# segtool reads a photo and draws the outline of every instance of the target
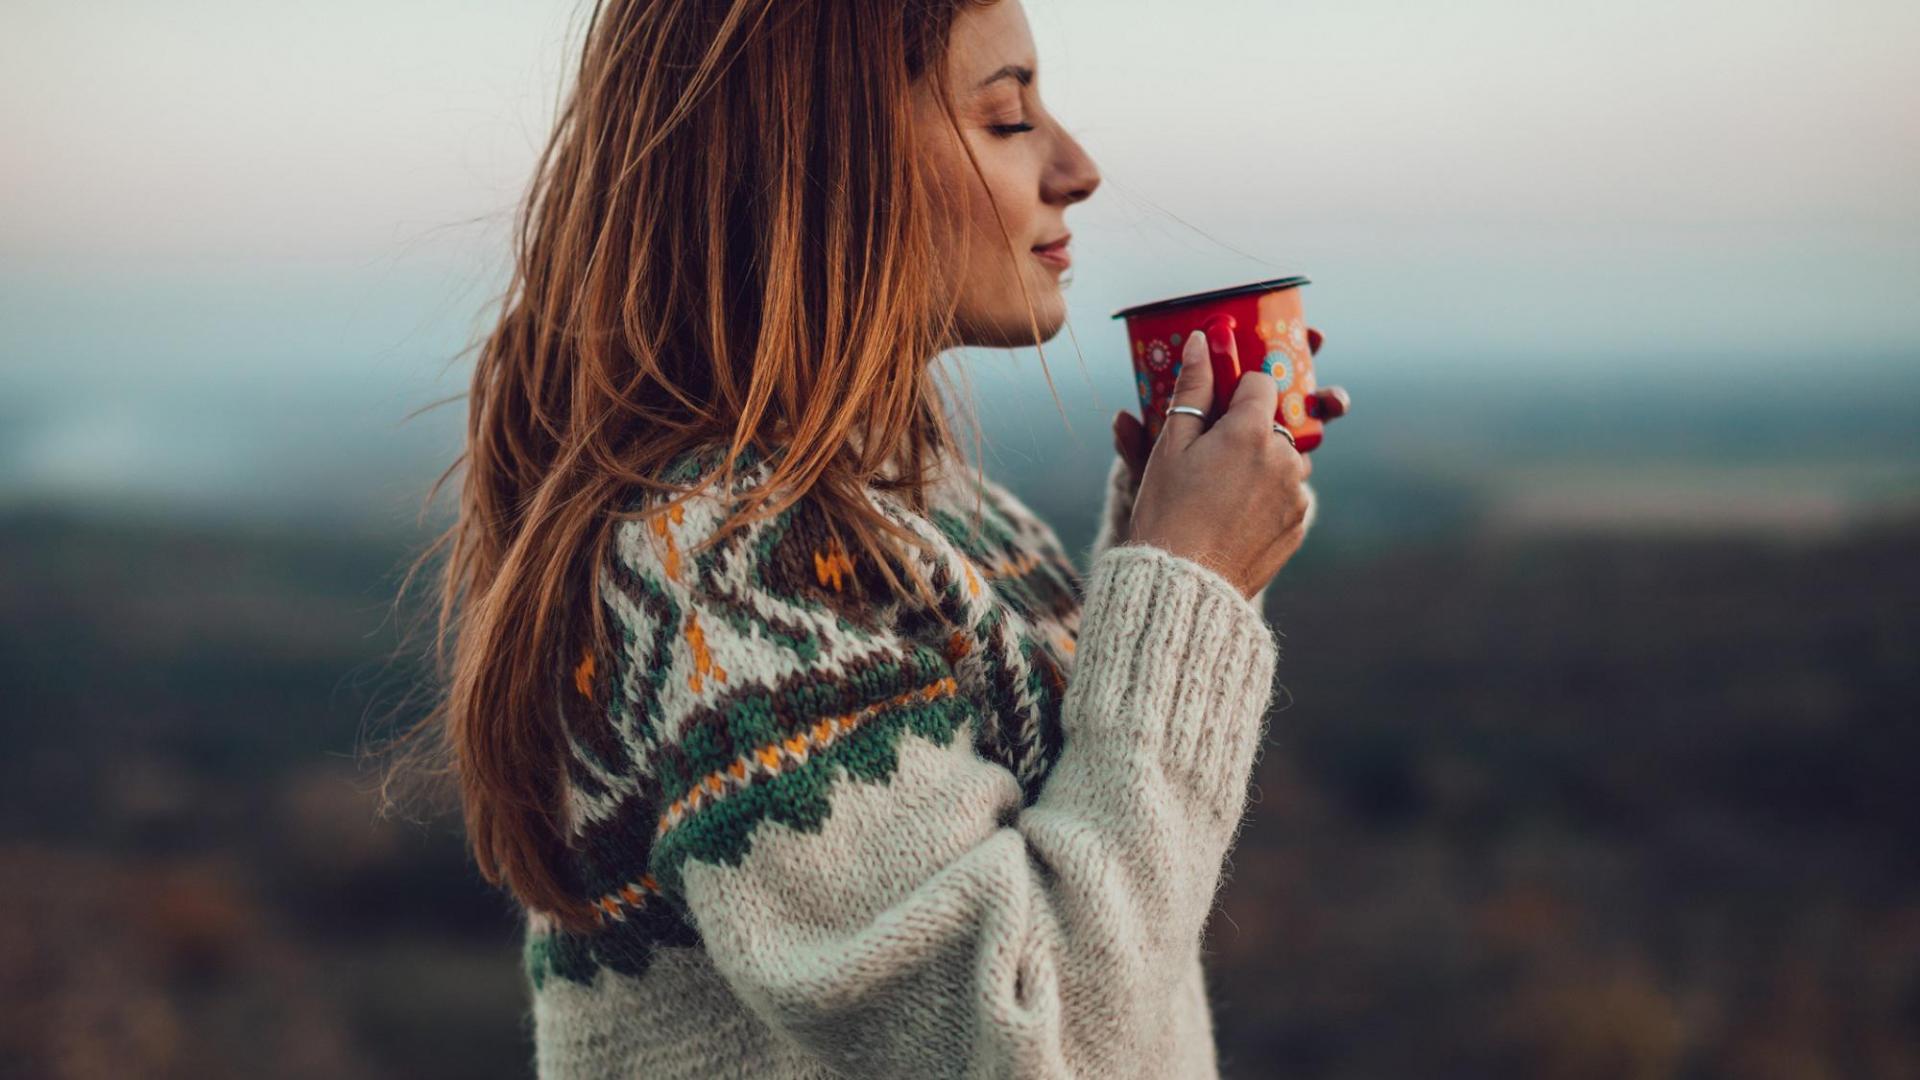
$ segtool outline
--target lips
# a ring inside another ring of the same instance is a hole
[[[1071,265],[1071,257],[1068,247],[1071,240],[1070,233],[1046,244],[1035,246],[1032,250],[1037,257],[1048,264],[1063,268]]]

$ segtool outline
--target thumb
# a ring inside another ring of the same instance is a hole
[[[1207,415],[1205,420],[1189,414],[1168,414],[1157,444],[1171,443],[1173,451],[1182,451],[1208,429],[1211,423],[1214,391],[1212,365],[1204,332],[1197,328],[1187,334],[1183,347],[1179,371],[1172,393],[1169,408],[1176,406],[1193,406]]]

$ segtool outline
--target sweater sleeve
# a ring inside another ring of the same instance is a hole
[[[639,680],[656,690],[654,718],[629,725],[647,736],[638,759],[661,812],[639,874],[687,917],[729,988],[768,1026],[839,1072],[858,1077],[1105,1075],[1135,1070],[1163,1037],[1184,967],[1196,953],[1245,804],[1249,774],[1264,728],[1278,646],[1260,611],[1214,570],[1149,546],[1120,545],[1103,552],[1088,577],[1076,652],[1061,708],[1065,745],[1031,806],[1012,772],[978,753],[971,737],[992,709],[955,674],[964,633],[942,647],[900,629],[907,621],[834,605],[836,582],[851,560],[775,522],[722,556],[704,566],[663,567],[637,545],[621,544],[627,585],[657,594],[653,608],[681,626],[662,669]],[[954,567],[953,589],[962,602],[988,603],[970,567]],[[769,554],[797,545],[797,559]]]

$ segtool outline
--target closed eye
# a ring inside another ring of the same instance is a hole
[[[993,125],[989,128],[998,135],[1005,137],[1034,130],[1034,125],[1026,123],[1013,124]]]

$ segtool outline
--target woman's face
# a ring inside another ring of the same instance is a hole
[[[942,197],[954,260],[944,267],[948,287],[958,291],[957,345],[1016,347],[1048,341],[1058,333],[1066,317],[1059,246],[1051,259],[1037,250],[1068,236],[1065,208],[1090,196],[1101,180],[1094,162],[1041,105],[1034,44],[1020,0],[1001,0],[989,7],[964,7],[953,26],[947,70],[960,135],[978,163],[978,175],[923,81],[915,107]],[[1023,281],[1039,333],[1038,341],[1021,288]]]

